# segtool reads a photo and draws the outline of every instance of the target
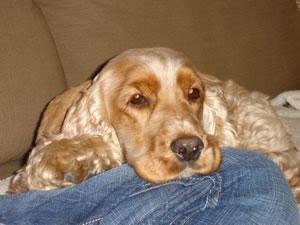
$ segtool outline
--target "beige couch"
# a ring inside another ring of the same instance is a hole
[[[262,91],[273,96],[285,90],[300,89],[300,12],[297,7],[296,0],[229,0],[225,1],[215,0],[206,1],[192,0],[143,1],[137,0],[83,0],[79,1],[69,0],[1,0],[0,7],[0,178],[6,177],[21,166],[22,159],[33,143],[34,135],[41,113],[48,101],[68,87],[78,84],[94,75],[102,63],[125,49],[139,47],[164,46],[183,51],[188,55],[200,71],[218,76],[223,79],[231,78],[249,88]]]

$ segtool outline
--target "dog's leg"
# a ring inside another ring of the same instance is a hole
[[[50,143],[43,146],[37,146],[31,153],[26,167],[16,175],[10,187],[9,193],[18,193],[33,190],[47,190],[66,187],[77,184],[94,175],[118,166],[122,164],[121,160],[118,161],[107,143],[103,140],[101,136],[90,136],[84,135],[69,139],[54,140]]]

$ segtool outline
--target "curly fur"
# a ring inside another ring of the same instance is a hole
[[[125,162],[132,166],[140,177],[152,183],[163,183],[178,177],[189,176],[195,174],[207,174],[217,170],[221,162],[220,146],[228,146],[253,150],[260,152],[271,158],[281,169],[292,189],[298,202],[300,202],[300,174],[299,170],[300,154],[293,144],[285,126],[279,120],[264,94],[256,92],[250,92],[232,81],[222,81],[215,77],[200,73],[183,54],[164,48],[153,48],[149,49],[136,49],[128,50],[111,60],[95,78],[65,92],[53,99],[45,111],[39,128],[35,147],[32,151],[26,165],[14,178],[10,188],[11,194],[38,189],[46,190],[64,187],[79,183],[91,176],[120,165]],[[179,159],[170,149],[171,142],[177,137],[194,136],[201,138],[204,146],[199,159],[187,162]],[[195,101],[188,99],[188,91],[192,88],[197,88],[201,96]],[[139,105],[132,104],[132,99],[136,96],[144,96],[144,103]]]

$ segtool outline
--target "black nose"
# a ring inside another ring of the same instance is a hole
[[[171,146],[170,144],[171,149],[179,159],[187,161],[193,160],[197,160],[199,157],[204,146],[202,141],[199,137],[193,136],[187,136],[185,137],[180,137],[172,141]]]

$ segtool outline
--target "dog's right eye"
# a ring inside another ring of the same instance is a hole
[[[143,106],[148,104],[148,103],[144,96],[140,95],[141,94],[137,94],[135,95],[131,98],[130,103],[131,104],[135,106]]]
[[[188,95],[189,100],[194,101],[198,100],[200,97],[200,90],[197,88],[191,88],[190,90],[189,88]]]

